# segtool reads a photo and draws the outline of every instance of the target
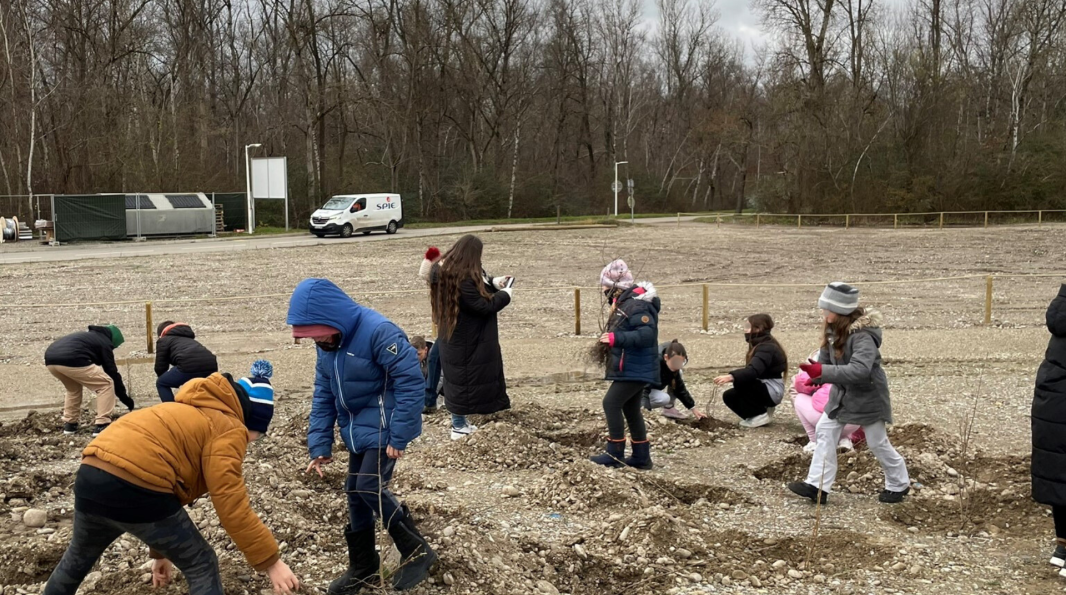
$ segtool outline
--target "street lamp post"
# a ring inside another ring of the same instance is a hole
[[[628,164],[628,161],[623,161],[621,162],[615,162],[614,169],[614,183],[612,187],[614,194],[614,214],[617,218],[618,214],[618,194],[620,189],[620,185],[618,179],[618,166],[622,164]]]
[[[245,146],[246,185],[247,220],[247,233],[253,233],[255,228],[253,206],[255,201],[252,197],[250,164],[249,151],[250,148],[257,148],[263,145],[256,143],[254,144],[249,144]]]

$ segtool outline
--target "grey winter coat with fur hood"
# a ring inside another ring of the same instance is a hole
[[[883,339],[882,323],[883,317],[879,312],[871,310],[854,322],[849,328],[842,356],[838,358],[832,347],[833,338],[829,337],[830,347],[824,348],[819,355],[819,363],[823,364],[821,382],[833,385],[825,412],[830,418],[844,424],[866,425],[881,422],[892,423],[891,403],[887,378],[882,368],[879,349]]]

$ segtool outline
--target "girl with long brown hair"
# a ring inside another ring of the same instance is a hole
[[[863,429],[868,447],[880,463],[885,474],[885,487],[878,499],[884,503],[899,503],[909,493],[910,483],[906,463],[889,441],[885,424],[893,422],[887,377],[882,367],[879,349],[883,339],[882,316],[878,311],[859,308],[859,289],[837,281],[826,286],[818,302],[824,321],[822,343],[817,362],[809,362],[799,366],[817,384],[832,384],[829,400],[815,428],[817,441],[808,475],[804,481],[789,483],[789,489],[796,494],[825,504],[837,472],[837,446],[846,424],[856,424]]]
[[[787,356],[783,347],[771,333],[775,323],[769,314],[755,314],[746,319],[744,338],[748,346],[745,367],[715,378],[715,384],[720,385],[732,383],[734,387],[724,392],[723,399],[726,406],[741,418],[740,426],[747,428],[762,427],[772,422],[774,409],[782,400],[784,393],[783,375],[788,368]]]
[[[461,237],[442,258],[431,275],[431,303],[439,334],[437,341],[443,378],[445,404],[452,417],[451,439],[458,440],[474,432],[477,428],[468,423],[466,416],[474,414],[490,414],[510,408],[498,332],[497,314],[511,303],[513,277],[491,278],[482,267],[483,242],[473,234]]]

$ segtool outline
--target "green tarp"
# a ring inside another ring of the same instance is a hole
[[[55,227],[55,239],[60,242],[91,240],[123,240],[127,238],[125,194],[94,194],[92,195],[55,195],[54,200],[53,220]]]

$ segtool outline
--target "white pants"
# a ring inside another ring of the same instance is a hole
[[[816,426],[817,447],[814,452],[806,483],[829,494],[838,470],[837,446],[845,426],[823,413]],[[889,442],[886,425],[883,421],[874,424],[861,426],[865,432],[868,447],[880,463],[885,474],[885,486],[888,491],[900,492],[909,487],[910,483],[905,461]]]

